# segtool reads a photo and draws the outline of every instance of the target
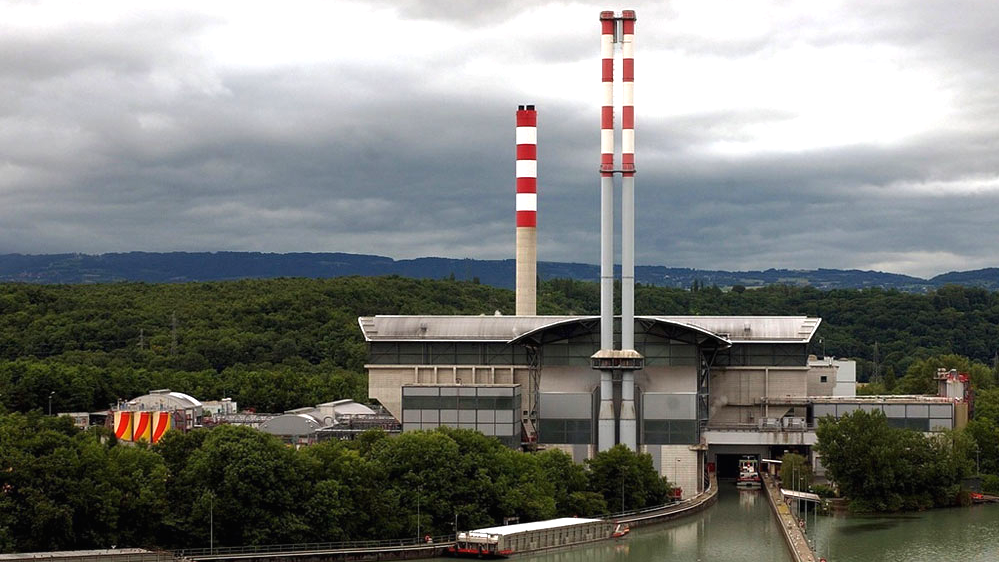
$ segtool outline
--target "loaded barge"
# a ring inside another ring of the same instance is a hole
[[[455,556],[474,557],[503,557],[623,537],[629,530],[626,524],[597,519],[569,518],[559,518],[550,520],[481,529],[458,533],[454,546],[448,548],[448,553]]]

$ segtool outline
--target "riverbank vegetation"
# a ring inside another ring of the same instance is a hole
[[[650,455],[636,454],[619,445],[580,466],[558,449],[531,454],[514,451],[474,431],[442,428],[432,432],[410,432],[391,439],[376,429],[351,442],[330,441],[296,450],[261,432],[237,425],[168,434],[154,447],[118,444],[103,427],[80,432],[66,417],[49,417],[37,413],[0,415],[0,553],[117,547],[206,548],[213,533],[216,546],[420,537],[453,533],[456,522],[460,530],[501,524],[505,517],[518,517],[524,522],[561,516],[592,515],[665,503],[670,485],[656,474]]]
[[[837,484],[841,494],[849,499],[852,510],[885,512],[955,505],[960,501],[962,480],[974,472],[972,440],[960,430],[927,435],[920,432],[892,427],[882,412],[857,410],[836,420],[828,417],[818,422],[816,451],[820,453],[829,478]]]

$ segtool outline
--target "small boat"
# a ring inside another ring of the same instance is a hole
[[[630,527],[626,524],[620,523],[616,525],[616,526],[612,534],[612,538],[621,538],[625,536],[630,532]]]
[[[760,489],[762,486],[762,481],[758,469],[758,460],[754,457],[743,457],[739,462],[739,475],[736,481],[736,486],[743,489]]]

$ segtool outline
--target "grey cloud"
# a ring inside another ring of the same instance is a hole
[[[337,62],[257,68],[216,68],[203,56],[185,50],[186,42],[214,19],[178,14],[96,34],[85,29],[55,38],[4,37],[0,50],[16,46],[21,57],[0,64],[0,240],[0,252],[175,250],[339,251],[377,253],[399,258],[433,255],[503,259],[513,255],[513,114],[517,103],[537,102],[540,112],[540,259],[596,263],[598,257],[598,110],[565,100],[560,92],[539,92],[528,99],[502,75],[492,83],[452,91],[439,89],[427,75],[460,66],[466,54],[457,49],[427,68],[387,60],[365,64]],[[849,31],[850,40],[892,42],[935,65],[951,65],[952,91],[964,103],[945,127],[895,145],[870,144],[787,153],[754,153],[736,157],[705,150],[717,140],[744,140],[747,127],[792,118],[782,109],[748,107],[655,120],[639,118],[638,263],[727,269],[861,267],[898,263],[916,273],[933,273],[965,260],[970,264],[995,263],[999,234],[990,234],[997,193],[955,193],[945,197],[899,186],[987,177],[999,170],[995,89],[981,86],[995,79],[994,63],[973,71],[992,25],[958,15],[933,39],[930,14],[855,9],[846,16],[868,22]],[[691,53],[744,57],[766,49],[772,39],[686,42],[657,36],[661,11],[639,7],[645,49],[684,49]],[[476,2],[463,10],[431,2],[400,3],[399,14],[488,30],[512,15],[518,6]],[[519,37],[529,58],[563,63],[595,57],[595,25],[584,31],[557,29],[551,38]],[[816,42],[844,40],[834,31],[787,29],[777,42],[807,36]],[[514,56],[482,37],[474,49],[504,61]],[[73,46],[78,58],[57,59]]]

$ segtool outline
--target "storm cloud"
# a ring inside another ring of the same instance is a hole
[[[921,275],[998,265],[999,229],[991,228],[999,197],[999,58],[999,4],[988,1],[783,2],[690,0],[613,6],[590,2],[463,2],[396,0],[361,2],[29,2],[0,3],[0,253],[245,250],[379,253],[396,258],[427,256],[506,258],[513,256],[513,124],[516,105],[535,102],[539,110],[539,258],[548,261],[598,262],[599,10],[629,8],[637,10],[636,64],[638,264],[717,269],[860,268]]]

